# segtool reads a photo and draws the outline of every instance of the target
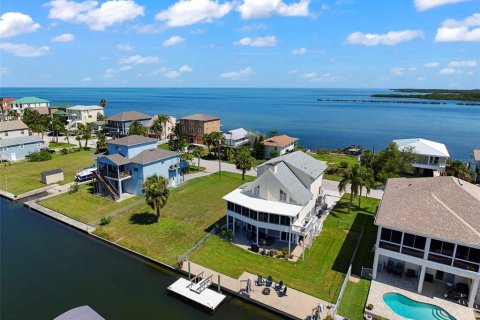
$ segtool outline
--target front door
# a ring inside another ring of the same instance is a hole
[[[17,160],[16,155],[16,153],[11,153],[11,161],[16,161]]]

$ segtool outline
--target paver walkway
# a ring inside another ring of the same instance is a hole
[[[253,283],[257,276],[247,272],[245,272],[237,279],[227,276],[187,260],[182,267],[182,271],[188,273],[188,266],[190,263],[190,272],[193,277],[203,272],[203,278],[213,275],[212,279],[213,283],[211,289],[216,289],[218,284],[218,277],[220,274],[220,283],[221,287],[243,298],[262,305],[268,308],[284,314],[292,318],[301,319],[305,319],[320,305],[325,306],[324,311],[321,315],[320,319],[324,319],[329,314],[333,314],[333,304],[329,303],[291,288],[287,288],[287,295],[283,297],[278,296],[272,285],[269,296],[262,293],[264,286],[257,286]],[[251,279],[253,285],[250,294],[245,291],[248,279]]]

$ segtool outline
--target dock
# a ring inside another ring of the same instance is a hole
[[[175,282],[167,288],[168,291],[184,298],[210,311],[210,312],[214,312],[218,307],[226,298],[226,296],[220,293],[210,289],[207,287],[212,283],[209,278],[203,279],[198,278],[198,283],[195,278],[190,281],[184,278],[180,278]]]

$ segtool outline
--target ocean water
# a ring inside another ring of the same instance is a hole
[[[52,105],[59,104],[97,104],[101,98],[107,99],[106,114],[111,115],[123,111],[134,110],[150,114],[163,113],[178,117],[194,113],[208,113],[221,117],[222,131],[242,127],[255,131],[266,132],[273,130],[300,138],[300,144],[311,149],[323,148],[336,149],[352,144],[362,145],[368,148],[382,149],[393,139],[421,137],[444,143],[453,158],[466,160],[470,158],[471,150],[480,147],[480,106],[461,106],[452,101],[437,105],[427,104],[391,103],[386,100],[398,100],[388,97],[383,103],[349,102],[320,102],[316,99],[383,100],[379,98],[370,98],[371,93],[389,93],[383,89],[241,89],[213,88],[0,88],[0,96],[11,97],[35,96],[50,100]]]

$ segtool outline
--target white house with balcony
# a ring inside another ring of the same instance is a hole
[[[237,148],[243,145],[247,145],[249,143],[249,139],[248,136],[249,132],[243,128],[238,128],[229,131],[223,134],[225,138],[225,145],[229,146],[233,148]]]
[[[257,168],[257,178],[253,181],[245,184],[223,197],[227,204],[227,228],[232,228],[235,242],[235,235],[239,233],[247,233],[252,234],[251,241],[258,245],[268,238],[283,242],[291,253],[292,247],[301,243],[305,248],[305,240],[308,236],[311,241],[320,232],[322,225],[317,215],[324,200],[322,187],[323,173],[327,167],[325,162],[319,161],[301,151],[297,151],[270,160]]]
[[[82,105],[77,105],[70,107],[66,108],[66,111],[69,124],[69,127],[80,123],[82,124],[93,123],[97,121],[99,117],[104,117],[104,110],[101,106],[93,105],[88,106]]]
[[[394,178],[388,180],[383,197],[375,218],[375,223],[378,227],[372,275],[374,280],[387,276],[399,277],[405,279],[395,282],[400,285],[411,279],[418,294],[422,294],[426,286],[430,288],[442,288],[438,295],[442,296],[460,284],[463,288],[467,288],[464,298],[470,308],[479,301],[477,300],[480,277],[480,188],[468,182],[448,176],[424,178]]]
[[[445,170],[447,160],[450,156],[448,151],[445,145],[441,143],[421,138],[413,138],[411,139],[405,139],[393,140],[401,151],[410,150],[417,154],[417,159],[412,164],[415,170],[415,173],[419,175],[438,176]]]

